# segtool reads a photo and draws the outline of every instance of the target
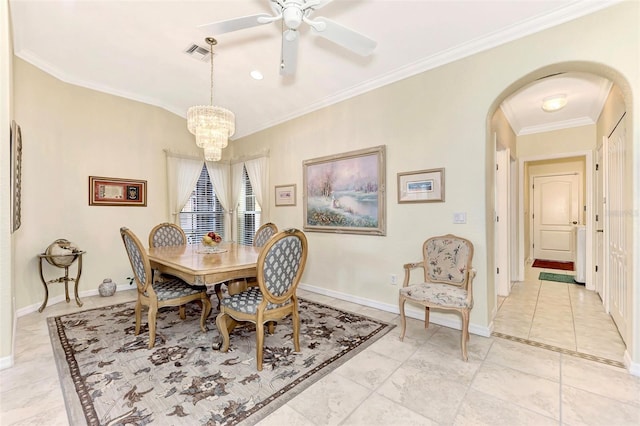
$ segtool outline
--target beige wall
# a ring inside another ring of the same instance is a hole
[[[632,93],[640,93],[637,16],[640,6],[635,2],[625,2],[602,11],[418,75],[233,142],[231,149],[236,157],[270,149],[271,185],[298,184],[297,207],[271,207],[271,219],[281,227],[302,227],[302,160],[385,144],[387,148],[387,235],[383,237],[308,233],[310,255],[302,282],[319,290],[389,309],[397,309],[397,286],[389,285],[389,274],[402,274],[402,264],[420,259],[420,247],[426,237],[452,232],[469,238],[477,248],[474,264],[479,273],[474,285],[475,305],[471,315],[472,331],[488,334],[495,302],[492,268],[492,195],[493,139],[489,137],[490,118],[505,97],[556,63],[558,68],[615,70],[614,76],[625,78]],[[66,236],[88,251],[81,290],[93,289],[107,276],[120,282],[129,272],[117,229],[124,224],[144,236],[154,223],[166,219],[164,187],[165,183],[163,148],[192,151],[193,141],[180,118],[156,108],[61,83],[16,60],[16,115],[25,130],[25,194],[23,228],[14,242],[18,308],[41,303],[42,295],[35,257],[51,240]],[[149,208],[87,207],[87,180],[89,174],[147,179],[149,183]],[[446,203],[397,204],[396,173],[444,166],[446,175]],[[467,212],[467,224],[457,226],[452,223],[453,212]],[[630,129],[637,143],[638,116],[632,115]],[[630,349],[633,359],[640,362],[640,344],[634,343]],[[457,322],[456,316],[442,319]]]
[[[518,136],[517,141],[518,158],[534,157],[544,155],[548,156],[570,152],[578,152],[595,149],[596,145],[596,125],[590,125],[577,127],[548,132]]]
[[[167,212],[165,155],[162,149],[171,149],[176,152],[199,155],[184,119],[162,109],[61,82],[20,59],[16,59],[14,65],[15,79],[16,119],[22,127],[23,147],[22,227],[14,234],[15,258],[15,277],[18,308],[34,307],[43,301],[44,291],[38,272],[38,256],[54,239],[65,238],[78,244],[80,248],[87,251],[83,258],[83,272],[80,282],[80,291],[95,290],[105,277],[109,277],[119,284],[126,284],[125,278],[132,274],[119,234],[119,227],[127,226],[144,241],[155,224],[169,219]],[[103,176],[146,180],[148,192],[147,207],[88,206],[88,176]],[[45,274],[50,278],[59,277],[63,270],[45,264]],[[50,297],[63,295],[63,284],[50,284]]]

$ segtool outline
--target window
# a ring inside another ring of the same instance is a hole
[[[206,166],[203,167],[196,185],[188,201],[179,215],[180,219],[180,225],[187,236],[188,243],[191,244],[199,243],[202,236],[206,233],[212,231],[219,233],[225,240],[224,217],[224,211],[213,189]]]
[[[237,224],[238,222],[237,241],[241,244],[252,245],[254,236],[256,231],[261,225],[261,208],[257,202],[245,167],[243,169],[243,182],[237,210]]]

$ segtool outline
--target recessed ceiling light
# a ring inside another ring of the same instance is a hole
[[[253,79],[257,80],[261,80],[263,79],[263,75],[260,71],[256,70],[252,70],[250,74]]]
[[[542,104],[542,109],[547,112],[552,112],[557,111],[565,107],[567,103],[567,98],[565,94],[559,94],[548,97],[544,98]]]

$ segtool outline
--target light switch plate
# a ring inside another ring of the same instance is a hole
[[[455,212],[453,215],[453,223],[456,224],[465,224],[466,222],[466,212]]]

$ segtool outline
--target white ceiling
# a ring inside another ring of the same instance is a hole
[[[433,0],[334,0],[311,16],[324,16],[376,40],[379,44],[371,57],[361,57],[313,34],[307,25],[302,24],[296,76],[279,76],[281,29],[279,22],[216,36],[214,67],[214,104],[231,109],[236,115],[236,139],[364,92],[469,55],[602,9],[618,2],[614,0],[492,0],[443,1]],[[209,104],[210,63],[187,56],[183,51],[194,43],[207,48],[200,25],[247,15],[272,12],[267,0],[200,1],[166,0],[75,0],[10,0],[15,55],[64,81],[159,106],[184,117],[189,106]],[[563,75],[542,80],[522,90],[502,106],[516,133],[523,134],[550,128],[578,123],[600,112],[604,82],[587,75]],[[570,102],[560,113],[543,113],[540,107],[540,95],[549,91],[568,93]],[[264,74],[264,79],[258,82],[250,77],[250,72],[257,69]],[[583,104],[583,110],[575,111],[569,106]]]

